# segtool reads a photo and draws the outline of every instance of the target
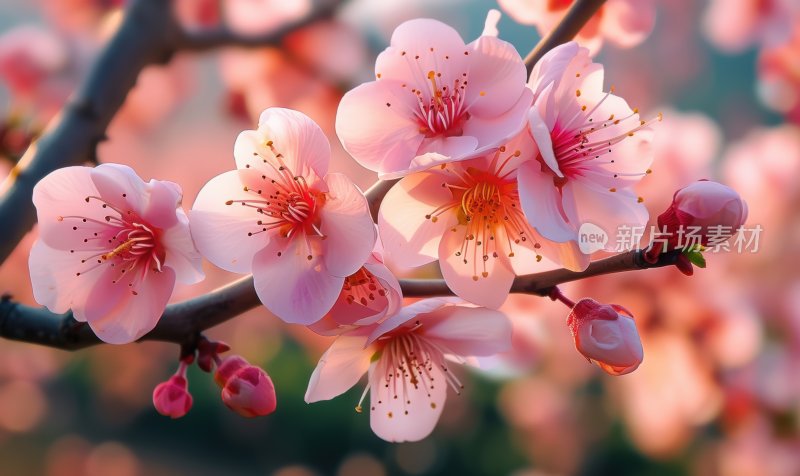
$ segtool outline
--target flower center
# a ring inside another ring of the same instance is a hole
[[[554,153],[559,169],[565,177],[560,177],[553,171],[555,186],[562,187],[568,178],[581,175],[583,171],[590,169],[596,171],[598,166],[614,164],[616,159],[604,160],[603,156],[612,153],[615,146],[650,124],[654,119],[648,121],[639,119],[637,108],[627,116],[617,119],[613,113],[606,119],[595,118],[600,107],[613,92],[612,88],[592,109],[583,104],[576,114],[569,120],[557,123],[551,134]],[[612,173],[614,178],[622,176],[639,176],[650,173],[649,169],[642,173]],[[654,120],[661,121],[663,114],[659,113]],[[637,121],[627,128],[622,124]],[[576,98],[581,97],[581,91],[576,90]]]
[[[100,197],[90,196],[84,199],[87,204],[99,203],[103,209],[110,209],[120,216],[106,215],[103,221],[78,215],[58,217],[58,221],[75,221],[72,231],[85,235],[83,242],[87,248],[98,252],[81,258],[81,264],[89,264],[88,268],[76,273],[76,276],[84,275],[106,264],[119,271],[111,282],[115,284],[124,278],[133,276],[127,285],[133,288],[138,280],[133,278],[143,279],[149,271],[161,273],[165,258],[165,252],[158,242],[158,230],[149,226],[131,210],[123,211]],[[80,251],[72,249],[69,253],[74,254]],[[138,294],[135,289],[130,289],[134,295]],[[136,269],[140,274],[136,277]]]
[[[385,297],[386,291],[379,281],[366,268],[362,267],[355,273],[345,278],[343,288],[343,292],[346,297],[346,303],[351,304],[357,302],[364,306],[368,305],[371,302],[376,300],[376,295],[380,297]]]
[[[420,126],[420,132],[429,138],[440,135],[451,136],[457,136],[463,134],[462,125],[470,116],[468,112],[469,106],[466,102],[467,74],[462,72],[462,76],[455,79],[448,86],[443,79],[442,73],[431,70],[425,76],[427,80],[422,82],[417,88],[412,88],[411,92],[417,98],[417,108],[412,111]]]
[[[273,142],[270,140],[265,142],[266,152],[253,152],[256,157],[274,171],[272,175],[260,175],[260,181],[244,186],[244,191],[250,193],[254,198],[226,201],[226,205],[231,206],[235,204],[254,209],[255,230],[246,233],[250,237],[267,232],[285,238],[301,236],[305,239],[309,236],[325,237],[319,228],[318,210],[324,204],[325,195],[310,187],[304,176],[296,175],[285,163],[283,155],[277,151]],[[313,258],[310,244],[307,241],[308,260]],[[248,163],[245,168],[251,168]]]
[[[518,157],[520,152],[516,151],[510,155],[497,167],[500,154],[505,152],[505,148],[500,148],[490,166],[485,170],[480,170],[473,167],[464,167],[458,163],[446,164],[441,168],[451,173],[441,185],[450,190],[453,195],[452,200],[429,213],[426,217],[435,223],[443,213],[456,213],[457,223],[449,232],[463,234],[462,244],[455,255],[461,258],[464,264],[472,263],[473,279],[477,281],[480,276],[487,278],[489,274],[487,263],[502,256],[515,258],[514,247],[528,241],[534,235],[521,209],[517,182],[514,177],[509,178],[511,171],[504,174],[503,169],[513,157]],[[538,249],[542,246],[538,243],[534,243],[533,248]],[[541,256],[537,254],[537,260],[542,260]]]

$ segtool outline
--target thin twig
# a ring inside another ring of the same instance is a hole
[[[589,20],[599,9],[604,4],[606,0],[575,0],[571,5],[558,25],[543,38],[525,58],[525,62],[529,75],[534,66],[544,54],[556,47],[573,39]]]

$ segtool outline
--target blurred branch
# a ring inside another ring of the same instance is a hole
[[[274,30],[258,35],[244,35],[233,31],[224,25],[216,29],[208,31],[187,32],[183,36],[178,46],[179,49],[189,51],[205,51],[211,49],[228,46],[249,47],[262,47],[266,45],[278,44],[283,38],[294,31],[331,16],[344,2],[343,0],[327,0],[322,2],[307,15],[295,21],[287,23]]]
[[[281,27],[277,30],[258,36],[240,36],[224,28],[206,33],[184,31],[172,10],[172,2],[165,0],[133,0],[127,10],[122,24],[99,56],[82,85],[57,117],[48,125],[42,137],[29,148],[0,187],[0,221],[4,229],[0,245],[0,264],[4,261],[35,223],[35,210],[31,200],[33,187],[42,177],[59,168],[97,161],[97,145],[106,139],[106,129],[134,86],[141,71],[147,66],[167,63],[180,50],[203,51],[220,46],[254,46],[277,44],[286,34],[331,14],[342,0],[327,0],[305,18]]]
[[[186,346],[196,342],[203,331],[229,320],[261,304],[254,289],[252,276],[246,276],[235,282],[202,296],[168,306],[156,327],[141,339],[172,342]],[[6,297],[0,301],[0,337],[67,350],[76,350],[102,343],[93,333],[87,323],[76,321],[70,312],[63,314],[55,314],[44,309],[21,305]],[[672,252],[661,255],[656,263],[649,263],[643,259],[643,251],[631,251],[591,263],[586,270],[579,272],[562,269],[516,277],[511,292],[547,296],[554,286],[564,283],[599,275],[674,265],[680,252]],[[443,280],[413,279],[400,281],[405,297],[427,297],[453,294]]]
[[[571,5],[560,22],[541,40],[527,56],[524,60],[529,74],[530,74],[534,66],[542,56],[557,46],[572,40],[583,27],[605,2],[605,0],[575,0]]]

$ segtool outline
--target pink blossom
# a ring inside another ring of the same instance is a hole
[[[571,42],[552,49],[534,68],[529,83],[534,90],[535,98],[529,115],[530,129],[540,152],[536,158],[521,165],[519,170],[520,194],[523,209],[529,221],[544,237],[557,242],[577,241],[581,224],[590,223],[603,229],[609,237],[615,237],[622,226],[642,226],[647,223],[648,213],[642,199],[631,189],[648,173],[652,158],[650,143],[652,135],[645,121],[640,120],[637,110],[632,110],[622,98],[603,91],[603,66],[591,61],[588,50]],[[605,250],[614,251],[615,239],[608,239]],[[589,261],[584,259],[581,264],[587,265]]]
[[[384,264],[379,239],[375,249],[361,268],[353,274],[345,278],[344,284],[336,302],[327,314],[319,321],[309,326],[311,330],[323,335],[339,335],[358,326],[362,326],[378,322],[387,316],[395,314],[402,305],[403,296],[398,280]]]
[[[643,360],[643,349],[633,317],[627,310],[620,306],[600,304],[596,300],[585,298],[576,303],[568,317],[567,322],[574,339],[577,350],[588,359],[595,362],[606,372],[612,375],[623,375],[634,371]]]
[[[705,33],[709,40],[721,49],[731,52],[738,52],[755,43],[767,46],[776,46],[788,40],[794,25],[800,17],[800,7],[795,0],[711,0],[707,8],[703,20]]]
[[[40,237],[31,250],[29,264],[35,300],[55,312],[64,312],[71,308],[77,321],[87,321],[98,337],[107,342],[118,344],[136,340],[151,330],[157,323],[172,293],[176,280],[186,284],[193,284],[203,279],[200,256],[193,245],[187,217],[180,206],[182,190],[172,182],[152,180],[145,184],[130,167],[114,164],[104,164],[95,168],[83,167],[68,167],[52,172],[34,187],[33,201],[37,209]]]
[[[538,150],[529,135],[524,131],[518,137],[496,151],[474,159],[450,163],[405,177],[386,194],[381,207],[378,221],[381,236],[388,254],[397,262],[410,267],[420,266],[438,259],[443,276],[450,288],[462,298],[484,307],[497,308],[504,302],[515,276],[558,267],[551,260],[562,262],[574,268],[580,267],[580,263],[572,262],[573,257],[580,254],[574,242],[559,244],[542,239],[530,225],[522,210],[520,199],[525,192],[517,186],[517,170],[519,163],[536,156]]]
[[[68,53],[61,39],[49,31],[33,26],[22,26],[4,33],[0,38],[0,78],[5,82],[12,93],[18,95],[31,96],[36,94],[44,80],[67,66],[68,58]]]
[[[525,113],[531,101],[530,91],[525,88],[525,66],[513,46],[493,36],[497,16],[490,16],[485,34],[466,46],[458,33],[447,25],[431,19],[418,19],[403,23],[394,32],[390,46],[379,55],[376,62],[376,81],[365,83],[350,91],[342,98],[336,120],[337,133],[344,147],[361,165],[380,174],[382,178],[398,177],[412,171],[425,169],[437,164],[470,158],[497,147],[523,128]]]
[[[224,21],[233,30],[239,33],[255,35],[260,34],[274,30],[284,24],[302,18],[311,10],[311,2],[307,0],[284,1],[280,0],[223,0],[221,3],[223,10]]]
[[[437,422],[444,406],[448,385],[459,395],[462,387],[460,380],[450,371],[448,359],[465,364],[467,357],[491,355],[509,349],[511,341],[511,326],[505,315],[496,311],[462,305],[463,301],[453,298],[433,298],[419,301],[405,307],[379,325],[360,329],[339,336],[321,358],[310,380],[305,399],[309,403],[334,398],[358,383],[364,373],[369,372],[369,384],[361,400],[370,392],[370,424],[376,435],[385,440],[395,442],[421,440],[430,434]],[[355,409],[361,413],[361,402]]]
[[[329,143],[318,125],[302,113],[282,108],[269,108],[262,113],[258,129],[242,132],[236,140],[234,154],[238,170],[223,173],[209,181],[199,193],[191,212],[193,236],[201,253],[214,264],[226,270],[239,273],[253,272],[257,294],[267,308],[286,322],[308,324],[316,322],[334,306],[347,277],[357,272],[366,261],[375,243],[376,233],[364,195],[345,175],[327,172],[331,154]]]
[[[605,38],[617,46],[625,48],[633,47],[644,41],[652,30],[655,22],[655,2],[651,0],[608,0],[577,34],[576,39],[580,44],[586,46],[594,53],[598,52]],[[523,24],[535,25],[540,34],[544,35],[551,31],[562,18],[573,0],[499,0],[499,6],[516,21]]]
[[[168,416],[174,419],[180,418],[186,415],[193,405],[193,399],[191,395],[188,391],[188,383],[184,375],[173,375],[170,379],[157,385],[153,392],[153,404],[156,409],[161,415]]]
[[[758,78],[757,91],[759,98],[767,107],[780,113],[795,123],[800,123],[800,70],[797,59],[800,54],[800,26],[795,26],[793,35],[790,40],[776,46],[766,47],[760,51],[758,61]],[[800,25],[800,14],[797,15],[796,25]]]
[[[222,399],[226,406],[238,414],[249,418],[268,415],[276,410],[277,399],[273,382],[269,376],[263,369],[249,364],[246,360],[239,356],[232,356],[223,360],[218,367],[214,376],[215,380],[222,389]]]

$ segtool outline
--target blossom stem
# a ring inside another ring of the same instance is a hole
[[[551,300],[555,301],[559,301],[566,305],[568,308],[572,308],[575,306],[575,302],[566,297],[563,293],[557,286],[553,286],[550,291],[549,296]]]

